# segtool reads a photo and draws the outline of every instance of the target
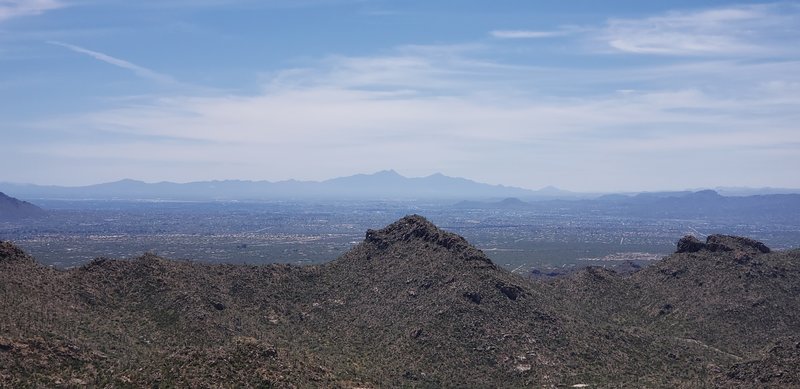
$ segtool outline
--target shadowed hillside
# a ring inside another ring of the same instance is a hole
[[[19,200],[0,192],[0,221],[7,220],[14,220],[35,217],[44,215],[45,212],[40,208],[28,202]]]
[[[760,384],[781,387],[800,384],[792,367],[797,358],[795,334],[800,333],[800,318],[795,308],[800,305],[799,251],[771,252],[757,241],[714,235],[704,243],[684,237],[679,244],[681,252],[628,277],[598,268],[587,268],[567,278],[544,282],[523,279],[498,267],[461,237],[441,230],[420,216],[408,216],[378,231],[368,230],[365,240],[343,256],[325,265],[301,267],[282,265],[258,266],[213,265],[170,260],[148,255],[129,261],[102,259],[66,272],[44,267],[8,242],[0,244],[0,383],[37,385],[194,386],[236,382],[245,386],[307,387],[312,386],[367,387],[410,386],[435,387],[605,386],[692,387]]]

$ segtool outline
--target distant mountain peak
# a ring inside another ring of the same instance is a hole
[[[550,185],[548,185],[538,190],[538,192],[547,193],[558,193],[563,192],[563,190],[554,186]]]
[[[528,205],[528,204],[518,198],[514,197],[508,197],[510,198],[506,198],[501,201],[500,200],[500,205],[507,206],[521,206]]]
[[[405,177],[401,175],[398,172],[393,169],[388,169],[386,170],[382,170],[372,174],[372,175],[377,176],[384,176],[401,177]]]
[[[705,189],[707,190],[702,190],[692,193],[693,196],[698,197],[714,198],[719,197],[723,197],[717,191],[710,189]]]

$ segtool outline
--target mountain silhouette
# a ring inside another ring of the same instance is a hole
[[[0,220],[13,220],[36,217],[42,216],[46,213],[42,209],[28,202],[17,199],[0,192]]]
[[[537,191],[513,187],[480,183],[463,178],[449,177],[438,173],[425,177],[406,178],[391,169],[370,174],[361,174],[322,181],[301,181],[291,180],[275,182],[230,180],[181,183],[164,182],[150,183],[129,179],[103,184],[76,187],[0,184],[0,189],[34,198],[142,199],[212,200],[307,199],[331,198],[336,199],[455,199],[521,197],[538,196]],[[552,188],[547,193],[552,195]]]

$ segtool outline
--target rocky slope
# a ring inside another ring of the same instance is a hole
[[[381,230],[367,232],[365,240],[340,258],[325,265],[304,267],[211,265],[165,259],[149,255],[130,261],[99,259],[81,268],[63,271],[43,267],[9,243],[0,244],[0,381],[3,385],[190,386],[226,385],[296,387],[367,387],[412,386],[430,387],[611,386],[679,387],[800,384],[790,365],[798,357],[790,336],[798,333],[799,251],[770,253],[756,242],[725,236],[710,237],[706,243],[682,239],[680,252],[651,267],[627,277],[593,267],[556,281],[528,281],[495,266],[484,254],[457,235],[440,230],[420,216],[408,216]]]

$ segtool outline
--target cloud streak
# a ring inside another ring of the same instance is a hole
[[[55,0],[0,0],[0,22],[13,18],[27,16],[33,16],[38,15],[50,10],[53,10],[65,7],[65,6],[62,2]]]
[[[94,155],[148,162],[161,159],[165,165],[201,163],[217,166],[183,175],[187,180],[225,177],[233,167],[242,177],[319,179],[392,167],[411,175],[425,175],[437,171],[493,182],[530,187],[553,184],[581,190],[663,188],[662,181],[680,182],[687,187],[710,185],[702,171],[691,173],[706,156],[739,172],[756,175],[766,164],[791,187],[789,167],[800,163],[800,156],[785,151],[787,144],[800,144],[796,123],[800,122],[800,81],[793,62],[743,64],[733,61],[619,70],[588,70],[511,66],[480,59],[480,50],[452,50],[445,55],[431,47],[402,47],[387,55],[367,57],[330,57],[306,69],[288,69],[273,75],[256,95],[172,96],[39,124],[43,126],[115,134],[123,139],[115,144],[60,144],[51,150],[37,145],[37,150],[66,158]],[[609,79],[621,85],[649,82],[650,88],[618,93],[614,87],[603,93],[584,93]],[[553,89],[564,83],[589,89],[560,97]],[[759,154],[745,162],[735,156],[746,152]],[[659,173],[646,176],[630,167]],[[742,81],[728,86],[730,75]],[[664,161],[671,161],[670,171],[664,171]],[[156,175],[148,180],[170,179]],[[698,79],[710,88],[698,87]],[[547,80],[559,80],[548,87]],[[503,150],[500,160],[496,150]]]
[[[702,57],[734,57],[738,56],[763,57],[798,54],[796,42],[800,37],[797,27],[800,23],[800,3],[773,3],[769,4],[741,5],[686,11],[673,11],[658,15],[639,18],[610,18],[603,26],[562,26],[554,30],[501,29],[490,31],[489,35],[495,38],[512,40],[552,38],[577,35],[579,41],[600,43],[603,51],[640,55]]]
[[[601,40],[605,41],[610,48],[620,52],[639,54],[678,56],[747,55],[773,55],[786,52],[787,47],[793,47],[791,43],[797,38],[798,6],[789,4],[767,4],[765,5],[748,5],[711,9],[689,12],[672,12],[662,15],[639,19],[611,19],[603,30],[598,32]]]
[[[138,76],[156,82],[166,84],[177,84],[177,81],[172,78],[172,77],[135,64],[103,53],[91,50],[78,46],[58,41],[47,41],[48,44],[63,47],[75,52],[87,55],[100,61],[131,71]]]
[[[319,179],[391,168],[416,177],[437,172],[489,182],[536,188],[550,184],[578,190],[633,190],[742,185],[741,177],[748,177],[747,185],[800,187],[795,166],[800,166],[800,108],[800,55],[783,42],[798,31],[787,27],[794,16],[778,6],[741,6],[689,12],[675,12],[637,19],[612,19],[593,28],[562,27],[553,31],[497,30],[491,35],[506,41],[487,39],[471,45],[405,46],[381,51],[381,55],[333,55],[264,74],[260,88],[239,93],[212,91],[198,94],[186,87],[169,90],[172,94],[117,101],[112,108],[47,119],[30,125],[26,130],[59,133],[62,140],[11,148],[57,166],[74,166],[79,160],[94,177],[111,180],[126,176],[151,181],[232,178],[267,179]],[[580,61],[539,65],[544,52],[532,49],[537,39],[551,37],[574,33],[562,46]],[[66,43],[50,42],[160,82],[174,82],[167,76],[111,56]],[[630,61],[607,54],[660,56],[658,61]],[[602,52],[585,47],[588,41],[604,46]],[[623,59],[621,66],[598,66]],[[140,166],[152,166],[143,177]],[[512,50],[520,56],[503,56]]]

